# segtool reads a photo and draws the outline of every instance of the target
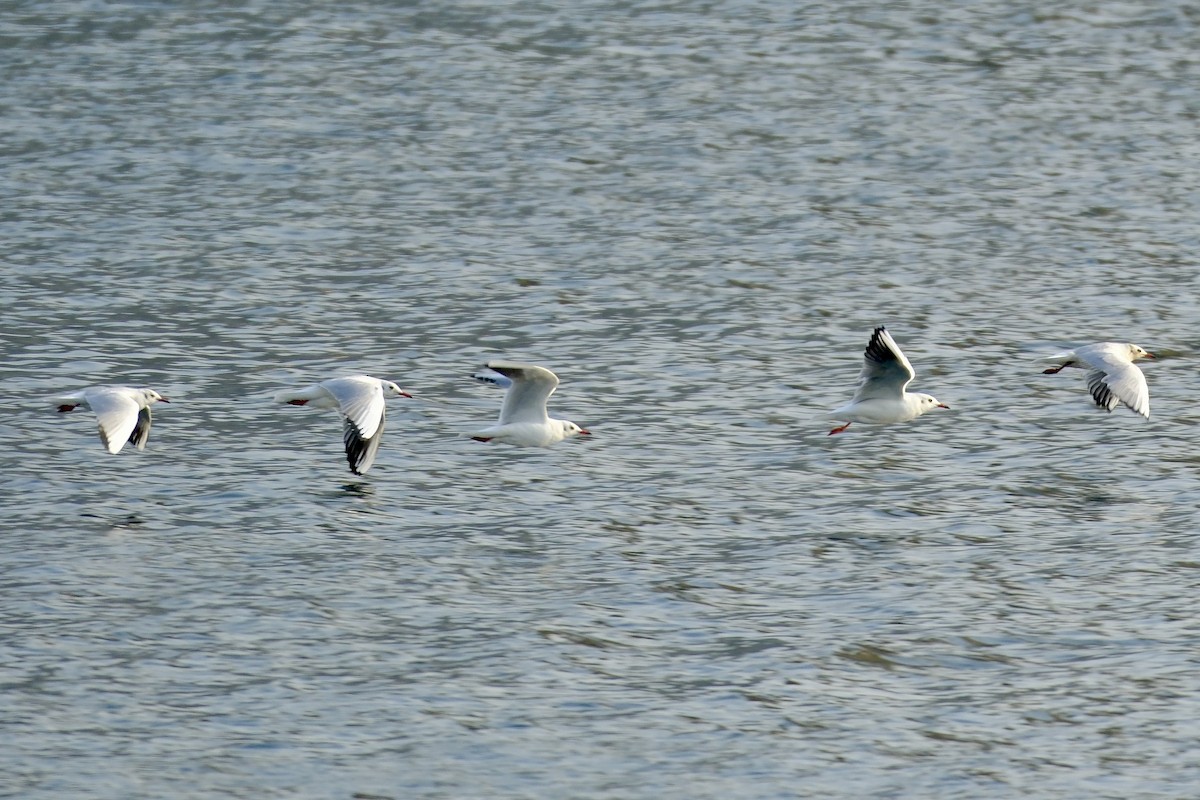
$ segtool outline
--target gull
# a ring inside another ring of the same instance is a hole
[[[548,369],[534,365],[491,360],[484,366],[499,376],[486,373],[472,375],[477,379],[507,388],[498,423],[492,427],[470,434],[470,438],[482,442],[494,441],[521,446],[547,447],[573,435],[590,435],[589,431],[570,421],[549,418],[546,408],[547,400],[559,384],[557,376]]]
[[[365,375],[355,375],[326,380],[305,388],[278,392],[274,401],[294,405],[337,409],[344,418],[344,442],[347,461],[351,472],[357,475],[365,474],[374,462],[381,440],[385,422],[385,397],[411,398],[409,394],[394,383]]]
[[[61,413],[69,412],[81,405],[93,411],[97,416],[100,438],[107,450],[113,454],[119,453],[127,441],[134,444],[140,450],[145,448],[151,425],[150,405],[155,402],[170,402],[152,389],[105,385],[86,388],[53,398],[53,402]]]
[[[1149,420],[1150,415],[1149,392],[1144,375],[1132,361],[1141,358],[1155,359],[1154,355],[1135,344],[1127,343],[1104,342],[1085,346],[1044,358],[1043,361],[1057,365],[1044,370],[1043,374],[1055,374],[1068,367],[1088,370],[1086,377],[1088,387],[1097,406],[1110,412],[1120,403]]]
[[[847,421],[831,430],[829,435],[843,432],[854,422],[881,424],[908,421],[936,408],[950,408],[929,394],[907,392],[906,388],[916,375],[913,368],[884,326],[875,328],[864,354],[864,363],[856,391],[850,403],[826,413],[829,417]]]

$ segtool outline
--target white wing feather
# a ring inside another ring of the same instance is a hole
[[[547,400],[559,384],[557,376],[548,369],[534,365],[494,361],[486,364],[487,368],[499,373],[512,381],[512,385],[507,390],[499,418],[499,425],[522,423],[545,424],[549,419],[546,408]]]
[[[1128,351],[1122,347],[1112,347],[1107,343],[1099,345],[1091,345],[1079,348],[1074,353],[1095,371],[1088,374],[1088,385],[1098,405],[1111,411],[1118,400],[1137,413],[1149,419],[1150,413],[1149,391],[1144,375],[1139,368],[1128,359]]]
[[[355,376],[328,380],[319,384],[337,401],[341,414],[352,423],[361,438],[365,440],[372,439],[380,427],[384,417],[385,401],[379,380],[363,376]]]
[[[88,407],[96,414],[101,439],[110,453],[115,454],[119,452],[130,438],[139,420],[139,404],[127,394],[111,388],[97,388],[84,392]]]
[[[886,329],[880,326],[874,332],[864,352],[864,364],[860,374],[858,387],[853,398],[853,402],[874,398],[893,399],[902,399],[907,385],[914,379],[915,373],[909,361]]]

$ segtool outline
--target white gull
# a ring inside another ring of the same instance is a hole
[[[1088,387],[1097,406],[1111,412],[1119,402],[1148,419],[1150,415],[1149,393],[1145,377],[1133,361],[1140,358],[1155,359],[1154,355],[1135,344],[1127,343],[1104,342],[1084,346],[1048,357],[1041,360],[1057,365],[1043,370],[1044,374],[1055,374],[1068,367],[1088,370],[1086,377]]]
[[[829,412],[827,416],[847,422],[830,430],[830,435],[843,432],[854,422],[880,424],[908,421],[936,408],[950,408],[929,394],[906,392],[906,386],[916,377],[913,368],[884,326],[875,328],[864,354],[864,362],[857,389],[850,403]]]
[[[380,444],[385,424],[385,398],[390,397],[412,397],[395,383],[364,375],[354,375],[326,380],[312,386],[276,393],[275,402],[295,405],[337,409],[344,419],[344,442],[347,461],[351,472],[358,475],[365,474],[373,464]]]
[[[549,418],[546,408],[548,399],[559,383],[557,376],[548,369],[534,365],[500,361],[490,361],[484,367],[499,374],[499,378],[487,373],[477,373],[471,377],[507,388],[498,423],[492,427],[470,434],[471,438],[481,442],[495,441],[520,446],[546,447],[574,435],[590,435],[589,431],[570,421]]]
[[[93,411],[97,416],[101,441],[110,453],[117,454],[128,440],[140,450],[145,448],[151,425],[150,405],[155,402],[170,402],[153,389],[106,385],[87,388],[55,397],[52,401],[58,408],[59,412],[69,412],[81,405]]]

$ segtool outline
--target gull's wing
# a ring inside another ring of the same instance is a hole
[[[361,435],[356,425],[347,416],[344,421],[344,442],[347,459],[350,469],[354,474],[361,475],[368,471],[373,464],[380,445],[385,425],[385,416],[382,410],[373,436],[366,438]]]
[[[548,399],[559,383],[557,376],[548,369],[533,365],[508,362],[492,361],[484,366],[512,380],[512,384],[506,393],[499,420],[500,425],[515,423],[531,423],[542,424],[548,420],[546,405]]]
[[[150,407],[147,405],[139,410],[136,424],[128,440],[131,443],[135,445],[137,449],[142,450],[145,448],[151,425],[151,414]]]
[[[499,374],[476,373],[472,373],[471,377],[481,382],[491,384],[503,388],[509,388],[514,384],[511,379]]]
[[[343,437],[348,465],[353,474],[364,474],[373,464],[382,438],[386,405],[381,383],[378,379],[367,376],[353,376],[324,381],[320,384],[337,402],[344,419]]]
[[[1081,347],[1075,351],[1076,356],[1092,368],[1087,375],[1088,387],[1097,405],[1110,411],[1120,402],[1148,419],[1150,415],[1150,408],[1148,388],[1144,375],[1138,367],[1129,360],[1127,349],[1122,346],[1113,346],[1109,343]]]
[[[140,435],[141,443],[133,442],[140,448],[144,447],[145,439],[149,431],[149,414],[147,410],[143,430],[138,431],[141,418],[138,404],[131,396],[113,388],[97,388],[85,391],[87,404],[97,416],[100,438],[110,453],[115,454],[119,452],[127,441],[134,441],[134,435]]]
[[[854,401],[869,399],[897,399],[903,397],[907,385],[915,376],[913,368],[887,330],[882,326],[875,329],[864,353],[864,365],[860,374],[858,387],[854,396]]]
[[[359,436],[365,440],[373,438],[382,423],[385,407],[385,400],[379,380],[365,376],[353,376],[324,381],[320,384],[337,402],[341,413],[356,429]]]

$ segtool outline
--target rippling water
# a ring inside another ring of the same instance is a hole
[[[0,295],[4,300],[0,537],[1,794],[20,798],[346,798],[1191,797],[1200,781],[1194,747],[1200,732],[1195,376],[1200,192],[1200,33],[1192,6],[1106,2],[1066,11],[1030,3],[746,3],[197,4],[49,2],[9,4],[0,33]],[[492,356],[545,363],[563,379],[551,407],[596,434],[539,452],[484,446],[457,436],[494,419],[501,394],[465,376]],[[916,385],[954,407],[910,424],[829,436],[821,413],[849,398],[871,326],[886,322],[918,370]],[[272,405],[275,390],[358,370],[395,380],[418,397],[393,403],[378,464],[364,480],[345,472],[335,415]],[[1077,343],[1133,340],[1161,356],[1147,367],[1154,419],[1094,410],[1080,375],[1042,376],[1035,358]],[[102,381],[153,385],[175,401],[159,408],[146,452],[104,453],[88,414],[56,415],[45,397]]]

